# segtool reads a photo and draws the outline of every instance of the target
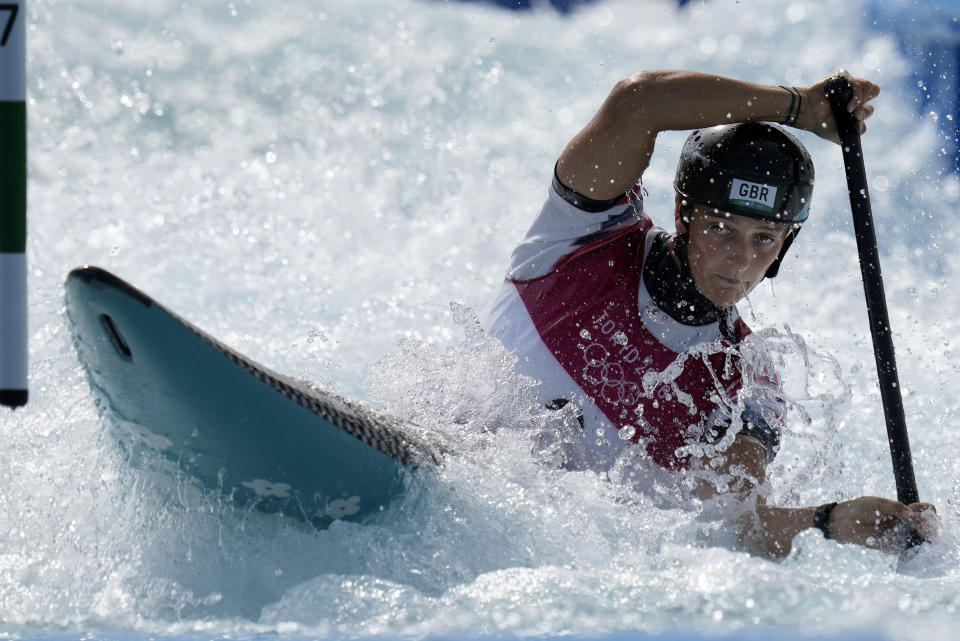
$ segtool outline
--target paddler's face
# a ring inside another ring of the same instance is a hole
[[[687,226],[689,233],[688,257],[691,272],[698,289],[705,297],[718,306],[731,306],[748,294],[764,277],[769,267],[778,256],[789,231],[789,225],[770,223],[746,217],[734,215],[705,207],[696,206]]]

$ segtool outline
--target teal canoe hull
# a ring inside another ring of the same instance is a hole
[[[227,347],[111,273],[96,267],[74,269],[66,280],[66,302],[76,348],[93,387],[119,422],[129,427],[207,490],[217,492],[238,507],[279,513],[323,527],[338,519],[361,520],[381,510],[403,492],[405,469],[439,463],[439,452],[409,425],[349,399],[308,386],[276,374]]]

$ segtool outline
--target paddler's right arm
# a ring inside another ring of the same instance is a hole
[[[731,78],[688,71],[657,70],[635,73],[617,83],[588,124],[572,138],[563,151],[557,163],[557,175],[562,183],[577,193],[595,200],[615,199],[633,188],[649,164],[658,132],[670,130],[685,130],[738,122],[761,121],[782,122],[787,118],[793,97],[789,91],[779,86],[755,84]],[[793,126],[811,131],[822,137],[838,142],[836,127],[829,104],[824,94],[825,79],[808,87],[795,87],[801,96],[799,117]],[[862,132],[866,130],[864,122],[874,111],[870,102],[879,92],[879,87],[866,79],[850,78],[855,95],[847,107],[860,122]]]

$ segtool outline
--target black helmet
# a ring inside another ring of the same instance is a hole
[[[777,223],[791,223],[795,226],[788,235],[780,254],[765,274],[772,279],[777,273],[782,259],[799,229],[808,216],[814,181],[814,167],[809,154],[798,140],[779,126],[766,122],[725,125],[692,131],[683,147],[675,179],[675,189],[684,200],[734,214]]]

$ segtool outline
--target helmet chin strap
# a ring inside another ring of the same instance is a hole
[[[778,257],[772,262],[765,274],[765,278],[772,279],[777,276],[782,261],[790,247],[796,235],[799,231],[799,228],[791,228],[785,238]]]
[[[680,264],[680,273],[684,276],[693,279],[689,263],[688,251],[689,243],[689,231],[685,229],[684,231],[676,233],[673,237],[673,252]]]
[[[673,236],[672,251],[679,261],[681,275],[685,277],[690,278],[693,282],[693,276],[690,268],[688,255],[689,241],[689,220],[681,213],[679,201],[677,202],[677,231]]]

